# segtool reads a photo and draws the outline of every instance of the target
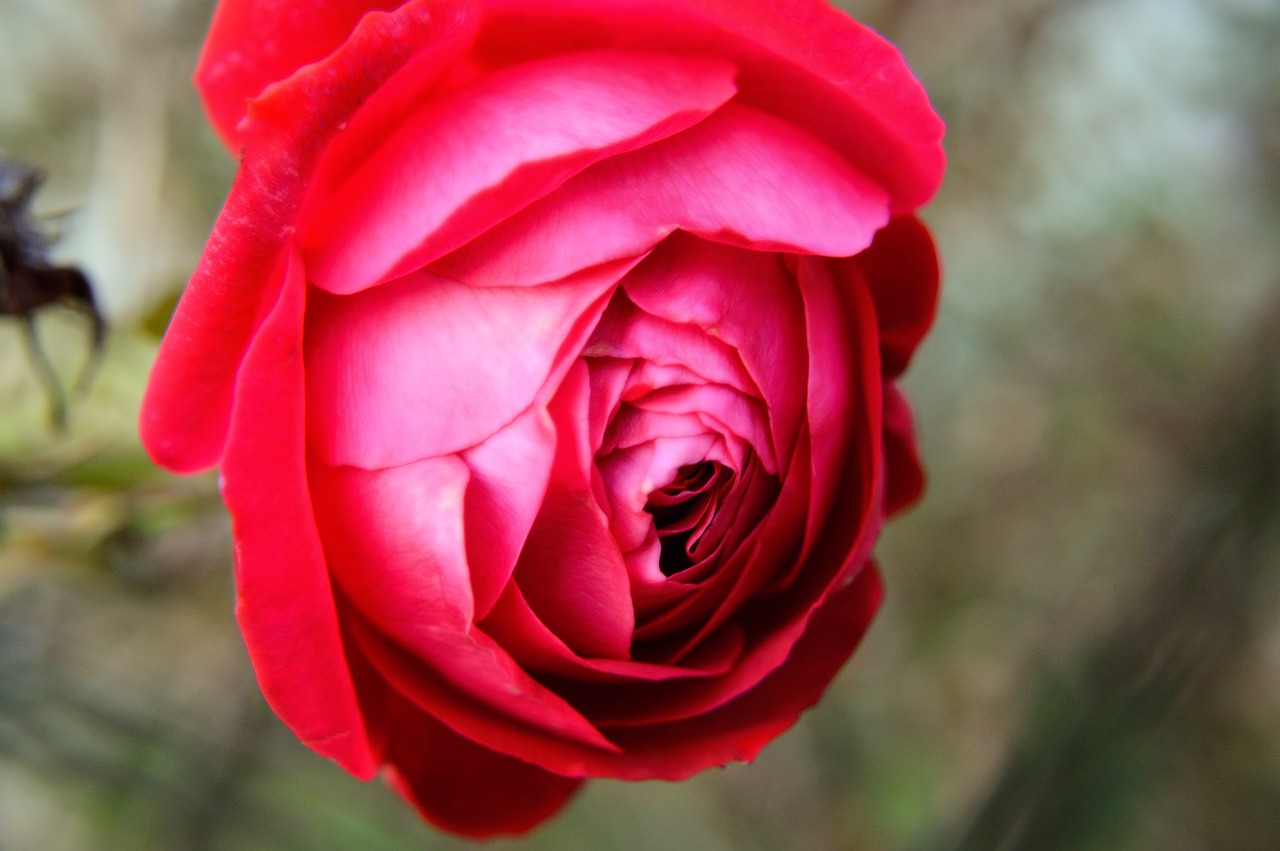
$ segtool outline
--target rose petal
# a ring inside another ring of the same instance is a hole
[[[376,468],[454,452],[476,445],[516,418],[543,389],[559,359],[574,356],[602,313],[619,270],[606,267],[556,285],[537,288],[475,288],[421,271],[394,283],[349,296],[318,294],[309,312],[306,343],[309,437],[325,463]]]
[[[917,449],[911,411],[909,404],[899,389],[889,384],[885,391],[884,414],[884,442],[886,477],[885,510],[886,515],[895,513],[919,500],[924,490],[925,477]]]
[[[895,47],[878,34],[826,3],[767,0],[660,0],[610,3],[603,13],[599,0],[544,0],[534,5],[524,0],[487,0],[485,25],[476,47],[476,57],[495,65],[526,61],[533,57],[601,44],[627,46],[659,43],[705,55],[725,56],[743,68],[738,81],[741,100],[758,105],[799,127],[809,128],[891,191],[894,211],[908,211],[926,202],[939,186],[945,163],[941,142],[944,124],[931,107],[926,94]]]
[[[582,656],[628,659],[634,620],[626,569],[602,509],[596,504],[592,491],[590,457],[586,454],[586,414],[590,381],[585,366],[579,363],[568,375],[550,411],[557,427],[557,457],[544,500],[514,573],[535,613],[557,636]]]
[[[680,134],[647,147],[600,162],[570,180],[553,193],[485,233],[470,244],[433,264],[441,273],[479,285],[526,284],[554,280],[583,267],[647,251],[676,229],[750,248],[845,256],[862,251],[888,219],[887,195],[881,189],[816,140],[773,116],[732,102],[701,123]]]
[[[424,625],[415,645],[409,651],[394,642],[354,612],[346,621],[356,647],[393,689],[461,735],[507,755],[533,762],[556,773],[575,775],[584,774],[584,764],[602,754],[615,752],[617,748],[568,702],[533,679],[483,631],[474,627],[467,635]]]
[[[914,215],[895,219],[877,233],[871,246],[851,261],[836,265],[846,275],[853,265],[861,272],[874,302],[879,321],[883,367],[886,377],[896,377],[906,370],[912,354],[932,323],[936,314],[940,280],[939,263],[932,238],[926,227]]]
[[[324,59],[344,43],[360,20],[371,11],[391,11],[404,0],[367,0],[361,3],[333,3],[326,0],[224,0],[217,5],[194,76],[212,123],[230,149],[236,149],[236,128],[247,113],[249,102],[259,96],[268,86],[292,75],[303,66]]]
[[[458,33],[469,21],[437,12],[435,2],[409,2],[391,15],[371,14],[364,18],[349,39],[338,51],[279,85],[255,102],[239,137],[244,148],[241,168],[211,239],[173,317],[150,378],[140,417],[141,440],[158,463],[184,473],[215,464],[222,453],[230,420],[237,370],[253,336],[277,296],[283,273],[282,249],[293,233],[297,212],[309,188],[309,178],[330,137],[375,88],[420,50],[454,50]]]
[[[466,495],[466,543],[475,598],[476,619],[483,618],[491,609],[511,577],[545,495],[555,451],[556,436],[554,427],[544,409],[536,405],[503,430],[462,455],[471,472],[471,482]]]
[[[473,620],[474,604],[465,546],[463,509],[469,476],[467,465],[454,455],[378,470],[311,464],[310,477],[316,515],[332,575],[361,611],[387,633],[410,644],[423,628],[468,631]]]
[[[661,319],[638,309],[622,292],[617,292],[583,351],[584,356],[590,359],[601,358],[639,361],[662,367],[673,367],[693,371],[703,382],[727,385],[759,398],[762,394],[743,364],[737,351],[698,328]]]
[[[780,459],[789,456],[804,412],[804,388],[794,377],[807,373],[804,313],[794,277],[776,255],[716,244],[684,234],[674,234],[621,281],[628,298],[647,313],[675,322],[696,325],[736,349],[768,406],[773,429],[773,450]]]
[[[524,833],[560,810],[582,783],[581,778],[565,777],[483,747],[449,729],[427,713],[393,694],[377,719],[388,731],[389,783],[435,825],[448,831],[475,838]]]
[[[501,645],[512,649],[522,666],[545,677],[561,677],[598,682],[625,683],[691,679],[723,675],[732,668],[743,648],[742,634],[728,629],[714,642],[708,642],[697,656],[686,658],[678,665],[660,665],[626,659],[586,658],[576,653],[540,621],[521,592],[518,584],[512,583],[506,587],[488,622],[483,625]]]
[[[407,117],[302,231],[313,283],[334,293],[350,293],[412,270],[459,245],[549,191],[590,164],[661,139],[693,125],[733,96],[733,66],[716,59],[600,51],[557,56],[498,72],[444,99],[431,101]]]
[[[654,779],[681,780],[709,766],[753,758],[763,746],[794,724],[801,712],[816,702],[859,642],[883,597],[882,585],[873,564],[850,570],[847,579],[821,602],[807,622],[803,633],[765,678],[739,697],[710,711],[699,711],[684,720],[668,724],[607,728],[611,738],[623,746],[625,758],[609,757],[601,760],[609,765],[605,774],[627,780]],[[756,665],[744,661],[734,667],[734,674],[749,672]],[[615,691],[613,698],[615,705],[624,699]]]
[[[312,514],[304,455],[304,405],[301,349],[304,285],[300,260],[295,256],[287,267],[282,293],[241,363],[228,451],[223,461],[223,496],[235,520],[236,550],[237,617],[263,694],[276,713],[305,743],[361,778],[370,778],[376,766],[352,684],[324,556]]]

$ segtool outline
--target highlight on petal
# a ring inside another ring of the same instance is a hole
[[[591,331],[614,285],[616,270],[606,268],[573,280],[539,288],[477,288],[424,272],[349,297],[317,293],[309,313],[306,341],[309,435],[318,454],[328,464],[377,468],[455,452],[478,444],[520,415],[543,390],[564,348]]]
[[[442,99],[430,101],[403,122],[324,205],[302,232],[314,284],[334,293],[350,293],[411,270],[452,249],[551,190],[592,163],[651,143],[690,127],[733,96],[734,67],[720,60],[595,50],[553,57],[500,72]]]
[[[432,265],[440,272],[478,285],[525,284],[554,280],[584,267],[645,252],[676,229],[747,248],[847,257],[864,249],[889,218],[887,193],[810,135],[752,108],[731,102],[703,122],[678,135],[642,149],[605,160],[567,182],[555,192],[494,227],[462,249]]]
[[[821,0],[656,0],[610,3],[604,13],[598,0],[486,0],[486,18],[475,52],[496,67],[559,51],[582,49],[602,43],[625,46],[659,43],[701,54],[726,57],[742,69],[738,79],[741,98],[814,133],[888,189],[894,212],[907,212],[927,202],[937,190],[946,163],[941,143],[944,127],[922,87],[892,44],[842,11]]]
[[[408,641],[426,624],[435,629],[468,630],[475,614],[465,541],[463,505],[469,479],[468,466],[455,456],[444,456],[373,471],[351,466],[334,468],[318,462],[309,467],[316,516],[332,575],[356,607],[388,633]]]

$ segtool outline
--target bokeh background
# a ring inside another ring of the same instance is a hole
[[[948,122],[949,179],[927,214],[943,252],[947,282],[940,317],[909,378],[932,482],[926,502],[891,527],[879,550],[890,593],[864,645],[821,703],[751,765],[709,772],[683,784],[593,782],[560,818],[531,838],[491,844],[494,849],[1028,849],[1267,851],[1280,847],[1280,11],[1275,0],[850,0],[845,7],[898,42]],[[181,479],[153,469],[138,445],[134,417],[157,341],[235,171],[205,126],[189,81],[211,0],[0,0],[0,148],[50,172],[37,206],[62,233],[56,253],[91,273],[113,328],[93,389],[73,402],[68,432],[54,433],[16,321],[0,316],[0,850],[9,851],[454,849],[466,845],[428,829],[381,784],[361,785],[296,742],[260,700],[231,616],[230,531],[211,475]],[[88,323],[73,311],[43,313],[38,328],[64,384],[71,384],[88,353]]]

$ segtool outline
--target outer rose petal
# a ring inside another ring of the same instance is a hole
[[[356,654],[351,657],[363,708],[384,738],[380,745],[388,781],[429,820],[441,828],[474,837],[523,832],[552,815],[582,783],[580,779],[553,774],[526,762],[490,750],[458,734],[410,701]]]
[[[891,384],[886,387],[884,412],[885,422],[884,438],[886,475],[885,511],[887,515],[895,513],[916,502],[924,491],[925,477],[916,446],[915,435],[910,407],[900,390]]]
[[[390,783],[432,822],[451,832],[479,838],[500,834],[525,832],[559,811],[582,783],[582,779],[561,776],[481,746],[457,734],[408,703],[402,716],[387,721],[391,734],[388,753]]]
[[[346,40],[361,18],[370,11],[395,9],[405,0],[363,0],[359,2],[336,3],[331,0],[223,0],[217,7],[196,70],[196,82],[215,128],[232,150],[236,148],[237,127],[246,114],[249,102],[259,96],[269,85],[289,77],[301,67],[330,55]]]
[[[371,93],[420,50],[436,50],[446,57],[460,48],[459,41],[469,36],[472,22],[449,14],[457,9],[453,4],[414,0],[390,15],[377,14],[366,17],[342,48],[257,100],[240,137],[246,149],[236,181],[201,260],[171,322],[149,382],[140,419],[142,441],[157,463],[185,473],[216,464],[225,445],[238,367],[259,324],[278,295],[286,244],[293,234],[296,216],[309,188],[309,178],[329,139]]]
[[[258,332],[241,365],[230,449],[223,461],[223,496],[235,520],[237,547],[237,615],[262,691],[275,711],[304,742],[364,779],[376,768],[357,703],[341,637],[326,563],[311,511],[305,463],[304,408],[301,345],[304,290],[301,265],[296,256],[289,264],[280,300]]]
[[[905,370],[915,349],[931,325],[936,314],[940,279],[940,269],[933,241],[927,228],[914,215],[895,219],[877,233],[871,247],[840,267],[843,272],[851,265],[860,270],[873,299],[880,326],[881,353],[885,377],[897,377]]]

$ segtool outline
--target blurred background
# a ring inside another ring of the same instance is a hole
[[[863,646],[820,704],[757,759],[678,784],[595,782],[547,829],[495,849],[1090,849],[1264,851],[1280,847],[1280,39],[1277,0],[856,0],[842,5],[897,41],[948,122],[949,179],[928,212],[947,270],[942,312],[909,377],[932,482],[926,502],[892,526],[879,549],[889,597]],[[205,126],[189,81],[211,0],[0,0],[0,149],[50,172],[36,207],[63,233],[55,253],[91,274],[113,329],[91,392],[72,401],[68,431],[55,434],[16,319],[0,317],[0,847],[4,851],[464,848],[425,826],[381,784],[361,785],[296,742],[260,700],[231,616],[230,531],[212,476],[178,478],[153,469],[138,445],[134,419],[148,369],[175,297],[195,263],[235,169]],[[89,322],[71,310],[41,314],[37,329],[64,385],[71,385],[89,353]]]

